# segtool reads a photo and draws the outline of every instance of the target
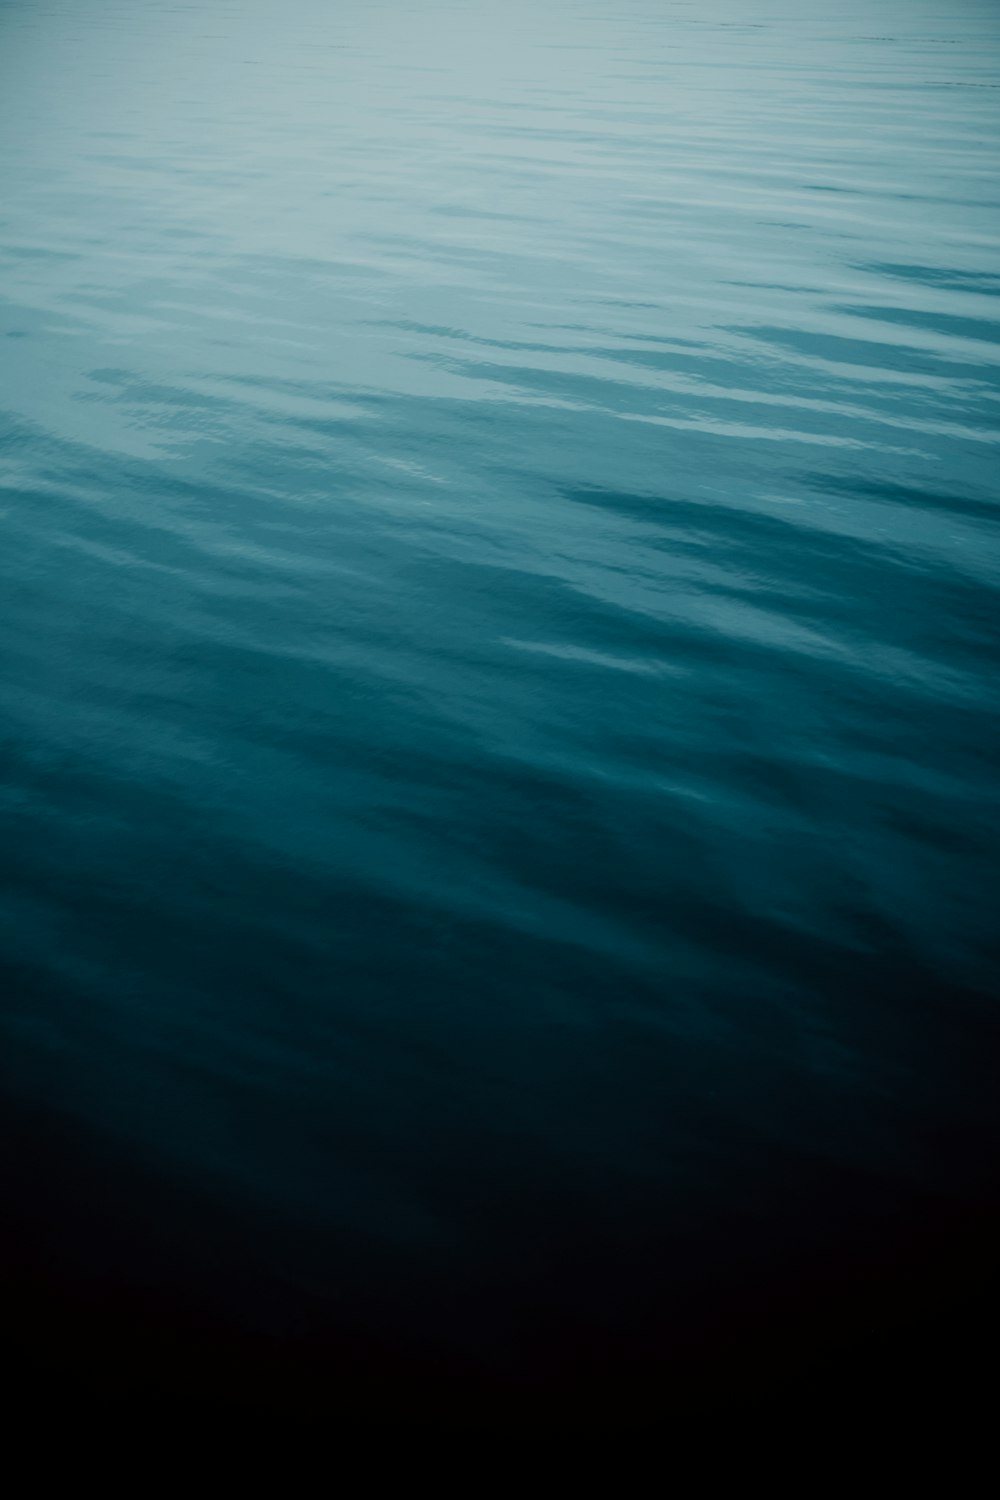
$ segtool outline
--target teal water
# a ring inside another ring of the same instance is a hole
[[[499,4],[5,0],[0,6],[0,597],[2,601],[0,927],[6,1241],[19,1276],[78,1300],[112,1298],[361,1359],[536,1379],[547,1369],[650,1370],[773,1298],[891,1257],[992,1201],[996,1179],[997,528],[1000,12],[992,0],[530,0]]]

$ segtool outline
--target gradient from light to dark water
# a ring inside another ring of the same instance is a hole
[[[999,9],[989,0],[514,0],[501,4],[5,0],[0,6],[2,931],[6,1241],[31,1284],[220,1322],[251,1337],[520,1381],[575,1364],[600,1376],[655,1370],[758,1303],[904,1248],[991,1199],[997,1155],[995,971],[998,237]]]

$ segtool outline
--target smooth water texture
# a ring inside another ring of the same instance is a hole
[[[510,1369],[568,1347],[658,1348],[698,1300],[793,1275],[989,1193],[1000,1134],[994,1087],[996,756],[1000,12],[992,0],[470,0],[216,0],[199,4],[3,0],[0,15],[2,941],[4,1097],[17,1124],[10,1217],[32,1255],[87,1284],[135,1282],[281,1332],[304,1322]]]

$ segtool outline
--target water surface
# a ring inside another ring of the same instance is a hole
[[[514,0],[501,4],[5,0],[0,7],[2,826],[0,921],[8,1237],[16,1265],[96,1297],[130,1293],[284,1339],[302,1335],[520,1377],[570,1358],[603,1370],[659,1363],[709,1321],[904,1246],[990,1199],[996,1163],[997,529],[999,12],[991,0]]]

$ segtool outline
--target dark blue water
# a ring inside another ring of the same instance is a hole
[[[680,1357],[760,1339],[791,1305],[846,1306],[855,1274],[885,1279],[994,1202],[1000,1125],[996,1088],[997,604],[1000,12],[992,0],[511,0],[507,2],[4,0],[0,7],[1,926],[5,1237],[17,1285],[74,1369],[108,1327],[149,1352],[171,1322],[330,1369],[441,1371],[520,1385],[584,1369],[597,1381],[655,1377]]]

